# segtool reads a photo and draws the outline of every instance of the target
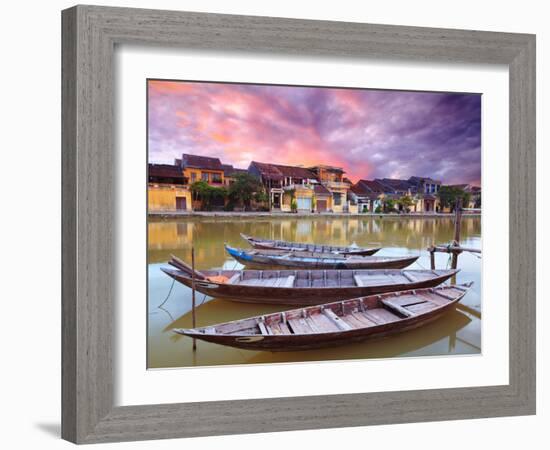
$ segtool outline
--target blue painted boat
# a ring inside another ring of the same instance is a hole
[[[224,246],[228,254],[241,263],[249,268],[277,268],[300,269],[402,269],[414,263],[419,256],[392,257],[386,256],[352,256],[326,253],[304,252],[276,250],[263,250],[257,249],[249,250],[236,248],[226,245]]]

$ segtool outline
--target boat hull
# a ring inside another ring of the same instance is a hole
[[[308,253],[307,256],[299,256],[307,253],[286,253],[283,251],[247,251],[226,246],[226,251],[236,260],[248,268],[257,269],[269,268],[274,269],[278,268],[285,269],[310,269],[314,270],[335,269],[367,269],[371,270],[378,269],[402,269],[407,267],[414,263],[418,258],[418,256],[403,257],[388,257],[366,256],[345,257],[343,256],[336,257],[324,256],[320,257],[312,256],[315,253]]]
[[[253,247],[257,249],[270,250],[299,251],[307,250],[322,253],[335,253],[348,256],[368,256],[373,255],[381,249],[380,247],[373,248],[349,247],[343,247],[328,245],[305,244],[293,242],[281,241],[275,241],[265,240],[241,234],[242,238],[248,242]]]
[[[319,335],[272,336],[257,336],[243,337],[197,334],[190,332],[185,335],[216,344],[248,350],[280,352],[285,351],[299,351],[341,346],[381,338],[408,331],[424,326],[438,319],[449,310],[451,306],[426,318],[410,319],[406,324],[402,324],[397,327],[390,324],[381,325],[373,329],[346,331],[323,334],[321,340]]]
[[[256,285],[219,283],[206,280],[195,280],[195,287],[197,291],[212,297],[230,300],[236,302],[262,304],[275,304],[297,306],[317,305],[322,303],[410,289],[417,289],[434,287],[449,279],[459,271],[453,270],[441,270],[436,272],[430,278],[417,281],[408,281],[361,286],[307,287],[277,287]],[[178,270],[167,269],[163,268],[164,272],[177,281],[191,288],[192,282],[191,276]],[[221,275],[230,278],[239,272],[255,272],[253,271],[202,271],[207,275]],[[297,272],[312,273],[314,277],[325,271],[272,271],[290,275]],[[342,271],[357,274],[379,272],[377,271]],[[405,271],[410,274],[416,271]]]
[[[276,335],[272,334],[266,335],[257,334],[249,335],[204,333],[199,330],[173,330],[180,334],[217,344],[249,350],[280,351],[294,351],[307,350],[351,344],[385,337],[419,328],[439,319],[443,315],[455,307],[458,302],[463,298],[467,291],[466,290],[454,299],[441,304],[429,312],[410,317],[406,317],[397,321],[361,328],[310,334],[290,334]],[[287,311],[286,313],[290,318],[296,311]],[[243,321],[251,321],[257,320],[261,318],[250,318]],[[350,301],[362,301],[362,299],[356,299]],[[261,317],[267,321],[273,319]],[[215,329],[219,325],[214,325],[211,329]],[[329,305],[323,305],[319,308],[324,308]],[[366,301],[373,300],[367,298]]]

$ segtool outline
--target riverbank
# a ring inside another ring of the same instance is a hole
[[[149,211],[148,216],[154,218],[163,218],[168,219],[175,218],[198,217],[248,218],[264,217],[287,218],[314,218],[318,217],[337,218],[381,217],[400,218],[439,218],[454,217],[454,213],[403,213],[399,214],[393,213],[316,213],[299,212],[297,213],[279,212],[232,212],[218,211],[214,212],[198,211]],[[481,217],[481,213],[464,213],[463,215],[470,217]]]

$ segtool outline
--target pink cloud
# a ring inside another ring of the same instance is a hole
[[[164,81],[153,80],[148,85],[149,159],[154,162],[172,162],[184,152],[219,157],[223,162],[246,168],[251,160],[296,165],[328,164],[343,167],[350,179],[391,176],[396,173],[405,178],[413,175],[439,177],[446,182],[480,182],[480,103],[478,95],[428,93],[234,84]]]

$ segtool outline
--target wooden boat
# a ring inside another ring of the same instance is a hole
[[[461,285],[453,285],[427,289],[413,290],[359,298],[260,316],[193,329],[173,329],[177,333],[217,344],[252,350],[287,351],[303,350],[347,344],[380,337],[415,329],[435,320],[454,307],[468,291],[472,283]]]
[[[418,256],[397,257],[365,256],[351,256],[336,254],[305,252],[274,250],[262,250],[258,249],[248,250],[235,248],[225,245],[226,251],[235,259],[249,268],[287,268],[310,269],[373,269],[392,268],[399,269],[407,267],[417,260]]]
[[[253,270],[214,270],[194,271],[184,262],[173,256],[169,263],[175,269],[161,268],[168,276],[191,288],[194,273],[196,291],[212,297],[221,298],[239,302],[305,306],[370,295],[403,290],[433,287],[438,285],[456,274],[460,270]]]
[[[249,243],[252,247],[259,249],[275,250],[294,251],[302,251],[320,253],[328,253],[346,255],[350,255],[365,256],[372,255],[381,249],[380,247],[369,248],[353,246],[339,246],[319,244],[313,244],[293,242],[278,240],[269,240],[252,237],[241,233],[241,237]]]

